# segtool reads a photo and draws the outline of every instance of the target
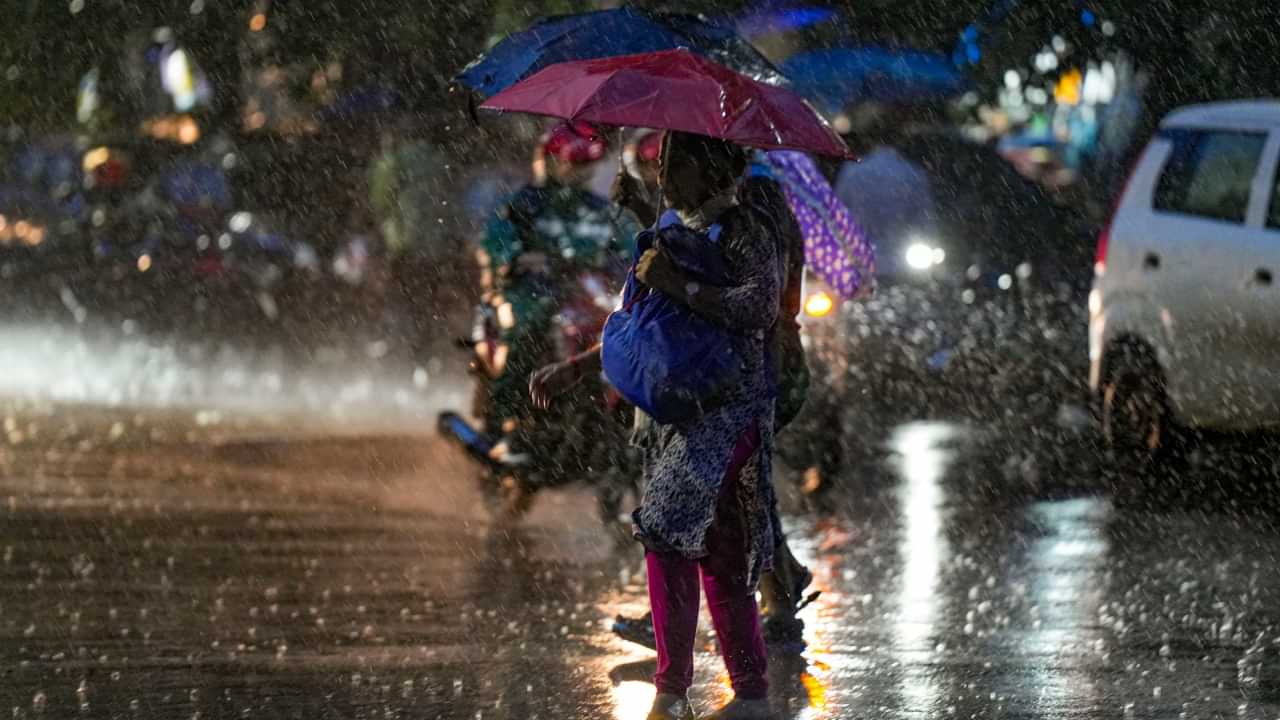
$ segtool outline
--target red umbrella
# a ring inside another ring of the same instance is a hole
[[[520,112],[612,125],[682,131],[714,137],[753,147],[796,150],[840,157],[850,156],[842,140],[800,96],[785,88],[760,83],[689,50],[673,50],[554,64],[486,100],[481,108]]]

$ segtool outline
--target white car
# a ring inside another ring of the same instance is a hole
[[[1200,105],[1177,110],[1167,117],[1134,168],[1108,229],[1099,237],[1094,284],[1090,297],[1090,385],[1097,399],[1104,435],[1112,446],[1154,455],[1167,445],[1170,424],[1216,430],[1248,430],[1280,425],[1280,290],[1275,277],[1280,271],[1280,202],[1277,171],[1280,160],[1280,101],[1244,101]]]

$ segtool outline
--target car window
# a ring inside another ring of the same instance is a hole
[[[1253,182],[1266,140],[1266,134],[1234,131],[1166,130],[1160,135],[1175,145],[1157,185],[1154,201],[1155,210],[1241,223],[1245,221]]]

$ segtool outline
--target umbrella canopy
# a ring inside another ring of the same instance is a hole
[[[650,12],[628,7],[552,17],[538,22],[526,30],[512,34],[468,65],[454,80],[485,97],[489,97],[553,64],[682,48],[688,48],[746,75],[770,84],[785,84],[786,79],[768,60],[729,26],[716,24],[694,15]]]
[[[838,14],[836,10],[822,7],[799,7],[782,4],[767,4],[736,19],[733,23],[738,32],[745,37],[754,38],[775,33],[798,30],[829,21],[835,18]]]
[[[969,88],[968,78],[943,54],[909,50],[895,50],[869,47],[834,48],[801,53],[793,56],[784,63],[784,71],[793,81],[795,89],[829,112],[839,112],[849,105],[861,101],[875,101],[895,103],[922,103],[954,97]]]
[[[521,112],[616,126],[642,127],[700,134],[763,149],[791,149],[842,157],[850,155],[842,140],[800,96],[785,88],[763,84],[685,49],[553,65],[482,103],[484,109]]]
[[[758,153],[752,171],[769,176],[779,184],[798,223],[803,237],[806,265],[840,297],[850,299],[870,293],[875,287],[875,251],[864,230],[830,186],[815,163],[805,154],[792,151],[775,151],[766,153]]]

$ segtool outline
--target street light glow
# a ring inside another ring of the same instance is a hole
[[[932,266],[933,262],[933,256],[932,249],[923,243],[914,243],[907,249],[906,256],[907,263],[913,268],[919,270],[925,270]]]
[[[805,303],[804,308],[806,314],[812,317],[819,318],[828,315],[832,310],[834,306],[834,302],[831,296],[822,290],[809,296]]]

